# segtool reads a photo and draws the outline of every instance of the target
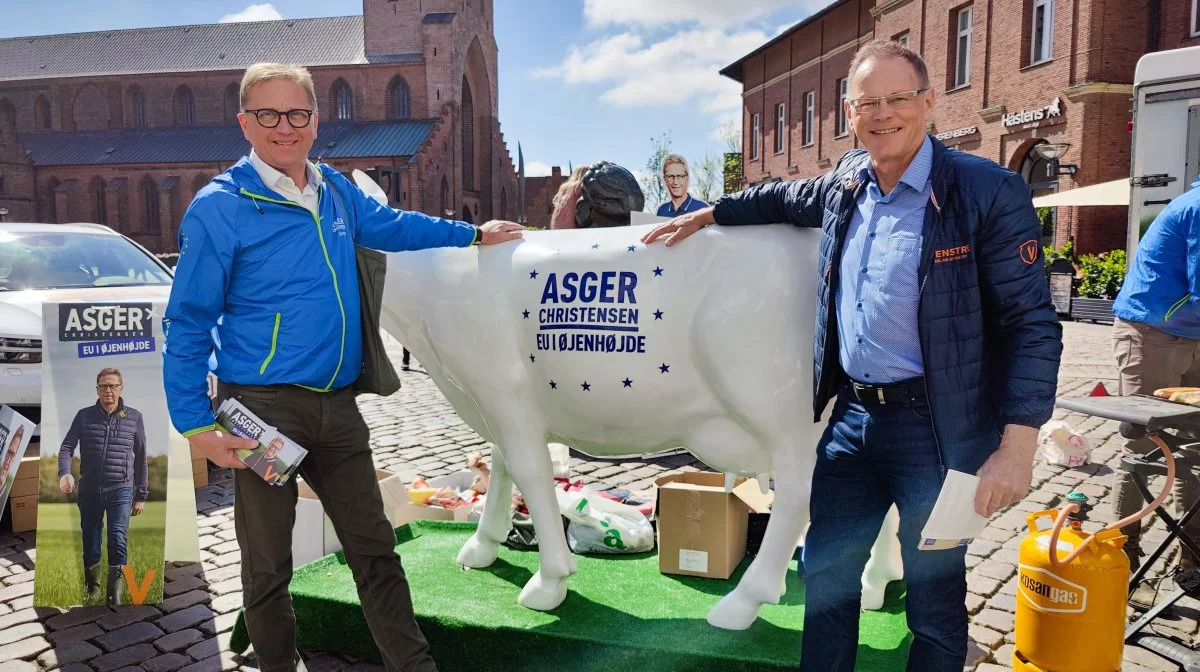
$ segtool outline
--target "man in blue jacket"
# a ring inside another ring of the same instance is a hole
[[[179,233],[180,257],[166,313],[164,378],[172,423],[194,447],[219,466],[235,468],[235,529],[241,552],[246,626],[262,672],[296,669],[295,618],[287,588],[292,575],[291,539],[297,496],[295,479],[280,487],[271,486],[245,467],[232,451],[255,443],[217,432],[206,384],[209,357],[214,353],[220,400],[234,396],[255,414],[309,451],[299,470],[320,499],[335,528],[356,583],[367,622],[388,672],[436,670],[425,639],[415,622],[407,579],[394,549],[395,535],[384,513],[370,449],[368,429],[358,409],[351,386],[359,376],[363,360],[355,245],[390,251],[497,243],[520,238],[520,225],[491,221],[482,228],[379,205],[333,168],[308,162],[319,122],[311,74],[303,68],[263,63],[249,67],[241,83],[239,122],[253,151],[200,191],[184,216]]]
[[[107,605],[114,606],[121,603],[121,583],[124,565],[128,563],[127,535],[130,517],[141,514],[149,495],[146,438],[142,413],[126,405],[123,396],[123,377],[119,369],[105,368],[97,376],[97,403],[77,412],[61,444],[58,459],[59,488],[65,495],[78,491],[77,501],[80,517],[87,603],[100,598],[98,571],[102,553],[102,541],[107,523],[108,571],[106,585]],[[72,473],[72,462],[77,446],[80,460],[78,484]]]
[[[935,98],[921,57],[895,42],[877,41],[864,46],[852,60],[846,113],[862,149],[846,153],[831,172],[815,179],[770,183],[721,198],[714,206],[664,223],[645,237],[646,243],[667,235],[671,246],[707,225],[786,223],[822,229],[814,353],[814,415],[818,421],[831,397],[837,399],[819,447],[811,491],[811,523],[803,549],[806,607],[800,669],[812,672],[850,672],[855,666],[863,568],[889,506],[898,505],[907,597],[907,622],[913,634],[907,669],[911,672],[960,672],[968,643],[964,549],[919,551],[919,538],[949,468],[980,476],[974,509],[985,517],[1020,500],[1029,491],[1038,428],[1051,417],[1061,350],[1061,329],[1053,309],[1039,251],[1039,223],[1022,179],[991,161],[948,149],[925,134]]]
[[[1184,386],[1200,387],[1200,183],[1198,179],[1188,191],[1171,201],[1156,218],[1140,241],[1132,263],[1114,305],[1113,344],[1120,377],[1120,394],[1151,394],[1158,388]],[[1118,465],[1114,470],[1114,521],[1138,511],[1145,503],[1127,471]],[[1176,478],[1174,492],[1179,515],[1200,496],[1200,485],[1195,478]],[[1141,565],[1140,526],[1135,523],[1121,529],[1130,538],[1124,546],[1134,571]],[[1144,454],[1156,448],[1152,441],[1144,438],[1125,441],[1126,454]],[[1199,564],[1190,552],[1181,547],[1180,566],[1193,570]],[[1200,519],[1194,517],[1186,529],[1194,537],[1200,538]],[[1139,589],[1135,602],[1143,607],[1151,598]]]

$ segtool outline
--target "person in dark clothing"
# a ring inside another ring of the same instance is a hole
[[[87,602],[98,601],[101,597],[98,573],[102,550],[102,536],[107,518],[108,572],[106,585],[107,603],[111,606],[121,603],[121,581],[124,566],[128,563],[127,534],[130,517],[142,514],[149,493],[146,437],[142,414],[124,404],[122,375],[118,369],[106,368],[97,375],[97,403],[77,412],[60,447],[58,468],[60,490],[65,494],[76,492],[81,524]],[[71,471],[73,456],[78,446],[80,457],[79,480],[77,485]]]
[[[768,183],[720,198],[715,205],[665,222],[642,238],[646,244],[665,236],[670,247],[704,227],[780,223],[823,229],[818,268],[812,280],[817,294],[814,348],[814,420],[820,420],[829,401],[836,400],[817,453],[810,495],[811,518],[802,556],[806,589],[800,672],[851,672],[857,661],[862,572],[889,507],[898,505],[909,630],[914,634],[906,669],[910,672],[956,672],[964,667],[968,646],[965,549],[919,550],[918,543],[949,469],[979,476],[973,510],[984,517],[1021,500],[1030,488],[1039,427],[1052,417],[1062,345],[1061,334],[1043,268],[1039,223],[1023,179],[991,161],[947,148],[926,133],[935,95],[922,57],[895,42],[880,40],[865,44],[850,63],[848,95],[840,112],[864,149],[850,150],[827,174],[811,179]]]

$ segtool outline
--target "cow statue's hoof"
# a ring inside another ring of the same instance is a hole
[[[568,581],[567,577],[552,579],[544,578],[540,570],[527,582],[518,599],[518,603],[527,608],[539,611],[549,611],[559,606],[565,599],[567,592]]]
[[[498,555],[498,543],[492,542],[480,539],[477,532],[464,544],[457,557],[457,562],[459,566],[477,569],[488,567],[494,563]]]
[[[745,598],[736,589],[719,601],[710,611],[707,617],[708,623],[715,627],[727,630],[744,630],[750,627],[758,617],[762,603]]]
[[[879,610],[883,607],[885,595],[886,583],[880,584],[872,582],[864,581],[862,586],[861,605],[860,610],[875,611]]]

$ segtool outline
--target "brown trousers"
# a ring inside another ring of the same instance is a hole
[[[395,533],[385,516],[369,444],[369,431],[349,389],[322,394],[291,386],[240,386],[221,383],[219,400],[234,396],[251,411],[309,451],[298,471],[318,496],[335,529],[355,581],[366,621],[388,672],[437,672],[426,641],[415,620],[408,583],[395,547]],[[270,486],[251,470],[235,469],[235,529],[241,552],[245,623],[262,672],[296,669],[296,621],[288,588],[292,575],[291,545],[297,495],[295,479],[282,486]]]
[[[1200,387],[1200,341],[1171,335],[1141,323],[1126,322],[1118,318],[1114,321],[1113,334],[1114,351],[1120,377],[1120,395],[1151,394],[1157,389],[1167,387],[1190,386]],[[1114,474],[1114,521],[1132,514],[1147,504],[1135,486],[1129,473],[1118,465]],[[1181,516],[1188,506],[1200,498],[1200,481],[1192,474],[1177,474],[1173,491],[1176,517]],[[1126,454],[1147,454],[1157,447],[1148,438],[1126,440],[1124,447]],[[1131,538],[1127,546],[1136,547],[1141,535],[1138,525],[1134,523],[1121,530]],[[1187,528],[1188,534],[1200,540],[1200,514],[1192,519]],[[1190,553],[1184,552],[1181,564],[1186,568],[1197,566]]]

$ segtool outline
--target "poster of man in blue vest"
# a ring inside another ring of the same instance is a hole
[[[59,488],[65,494],[77,493],[83,546],[82,553],[88,602],[98,600],[100,593],[102,535],[106,537],[108,552],[106,593],[111,607],[119,597],[116,585],[128,560],[128,530],[130,518],[143,513],[149,492],[145,426],[141,412],[126,405],[123,395],[124,384],[121,372],[114,368],[106,368],[97,373],[97,402],[78,411],[60,446],[58,457]],[[72,460],[78,447],[80,479],[77,485],[72,472]]]
[[[44,346],[41,451],[34,606],[151,604],[161,602],[166,529],[167,456],[169,440],[161,378],[161,305],[148,301],[109,301],[85,303],[45,303],[43,308]]]

